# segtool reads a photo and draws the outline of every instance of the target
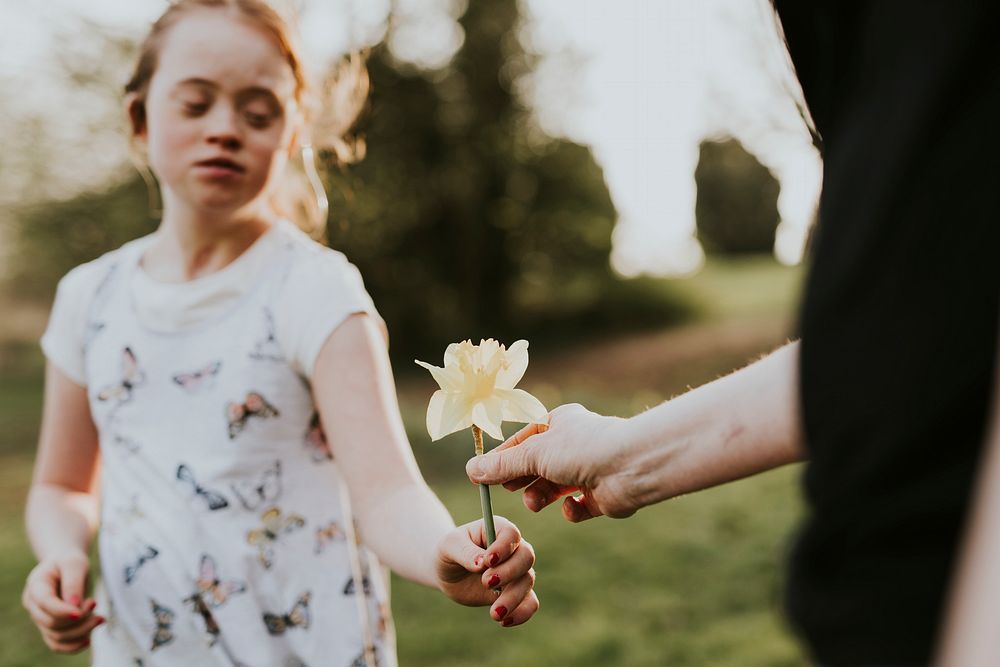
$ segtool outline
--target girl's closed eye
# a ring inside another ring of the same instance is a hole
[[[206,100],[198,100],[190,99],[188,100],[182,100],[182,107],[186,116],[191,117],[195,117],[203,115],[210,108],[210,102]]]

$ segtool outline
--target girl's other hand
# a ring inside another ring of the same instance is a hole
[[[528,620],[539,609],[539,601],[533,589],[535,574],[533,567],[535,556],[532,546],[523,540],[517,527],[506,519],[496,516],[497,539],[489,548],[485,548],[486,540],[484,522],[480,520],[460,526],[447,534],[438,545],[437,574],[441,590],[451,599],[468,606],[490,606],[490,617],[505,627],[518,625]]]
[[[93,629],[105,622],[104,618],[93,613],[97,603],[92,599],[84,599],[89,565],[89,560],[85,552],[79,551],[46,558],[37,564],[28,576],[22,596],[22,603],[39,630],[46,645],[54,651],[61,653],[76,653],[90,646],[90,634]]]

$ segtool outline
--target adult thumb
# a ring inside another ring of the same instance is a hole
[[[524,444],[506,449],[492,451],[482,456],[475,456],[467,462],[466,469],[468,477],[473,483],[489,485],[500,484],[519,478],[538,475],[535,453],[537,446]]]
[[[84,597],[89,569],[89,564],[86,559],[68,559],[58,562],[60,582],[60,595],[63,600],[79,608]]]

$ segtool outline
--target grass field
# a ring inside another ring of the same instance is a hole
[[[780,608],[783,566],[790,537],[801,511],[797,487],[800,470],[790,467],[735,484],[666,502],[622,521],[602,519],[579,525],[566,524],[555,509],[533,516],[521,506],[519,496],[495,490],[495,511],[516,521],[538,552],[538,593],[543,607],[533,621],[519,628],[504,629],[488,619],[484,610],[457,607],[435,593],[396,578],[392,598],[402,666],[599,665],[701,667],[789,667],[806,664],[801,651],[783,624]],[[577,400],[594,410],[626,416],[720,375],[784,341],[788,337],[801,271],[783,268],[764,258],[711,264],[701,274],[680,284],[705,305],[703,319],[685,327],[596,343],[533,359],[524,384],[550,406]],[[48,653],[19,605],[20,588],[33,560],[26,543],[21,519],[40,407],[42,362],[34,344],[6,343],[0,355],[0,667],[80,666],[89,664],[87,656],[61,657]],[[434,386],[429,377],[408,373],[399,379],[401,405],[414,448],[426,477],[460,523],[478,517],[478,493],[464,478],[463,465],[472,450],[465,433],[431,445],[423,429],[423,411]]]

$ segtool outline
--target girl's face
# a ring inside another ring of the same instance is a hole
[[[159,51],[157,68],[150,82],[146,103],[146,124],[137,137],[147,144],[148,161],[164,190],[167,203],[174,197],[195,209],[221,214],[231,213],[266,195],[269,182],[285,168],[299,120],[295,97],[295,77],[274,39],[258,26],[227,11],[207,10],[188,14],[169,30]]]

